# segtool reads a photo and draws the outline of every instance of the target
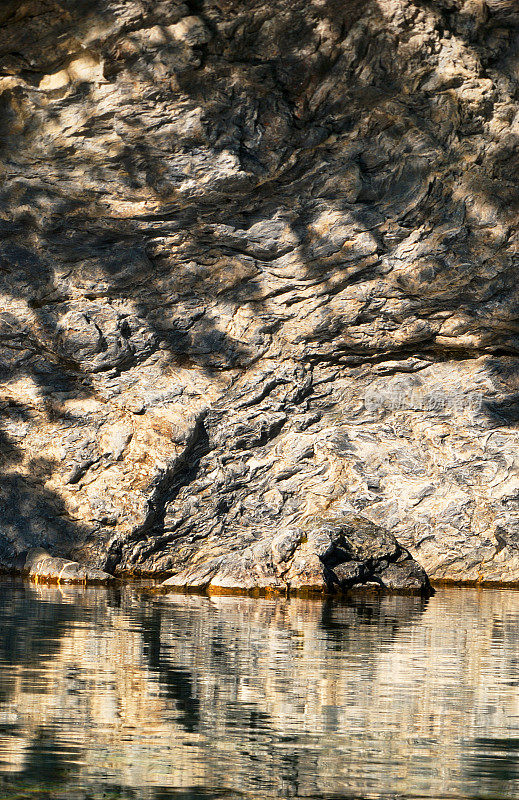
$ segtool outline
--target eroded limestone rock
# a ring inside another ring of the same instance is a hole
[[[159,2],[6,0],[0,10],[0,564],[13,567],[34,547],[114,574],[162,573],[203,585],[210,581],[312,586],[332,569],[339,585],[376,579],[359,556],[326,566],[312,535],[279,564],[276,556],[317,518],[340,528],[345,518],[363,517],[405,554],[402,561],[380,550],[378,579],[390,588],[420,579],[414,557],[433,579],[519,582],[519,541],[517,261],[519,13],[515,2],[391,0],[314,0]]]

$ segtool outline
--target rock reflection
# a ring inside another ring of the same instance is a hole
[[[172,595],[150,598],[133,589],[63,589],[4,583],[0,588],[0,776],[2,797],[138,798],[144,800],[253,797],[358,798],[511,798],[519,795],[519,726],[517,637],[519,622],[519,593],[500,591],[442,590],[427,603],[418,597],[372,597],[346,602]]]

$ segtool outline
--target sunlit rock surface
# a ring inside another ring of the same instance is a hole
[[[434,579],[519,581],[519,475],[517,467],[519,404],[518,254],[519,12],[515,1],[368,0],[364,2],[202,0],[196,3],[99,0],[6,0],[0,8],[0,410],[1,414],[0,561],[5,567],[22,566],[28,550],[37,547],[111,573],[153,572],[182,576],[220,559],[225,574],[258,552],[252,575],[261,574],[276,536],[297,536],[320,516],[337,524],[361,516],[397,539]]]
[[[110,583],[115,580],[111,575],[95,568],[84,566],[77,562],[68,559],[52,556],[40,547],[29,550],[23,569],[24,574],[35,583],[42,583],[103,584]]]

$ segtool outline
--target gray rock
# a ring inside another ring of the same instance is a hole
[[[2,300],[0,319],[0,565],[13,567],[35,546],[110,574],[162,574],[183,587],[344,590],[358,585],[413,589],[427,586],[422,567],[432,579],[506,583],[519,581],[519,526],[517,264],[518,11],[514,2],[416,4],[414,0],[230,2],[158,3],[67,0],[66,5],[5,1],[0,12],[0,277]]]
[[[431,589],[426,573],[398,543],[395,538],[363,518],[353,517],[340,520],[313,519],[304,528],[282,531],[273,537],[268,535],[242,550],[235,550],[235,542],[220,545],[221,555],[187,568],[163,582],[163,587],[175,589],[195,589],[215,593],[242,591],[306,592],[313,591],[329,593],[349,591],[371,585],[390,590],[429,593]],[[197,561],[202,553],[198,550]]]

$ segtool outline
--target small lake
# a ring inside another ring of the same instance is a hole
[[[428,601],[411,597],[371,597],[348,602],[169,595],[151,597],[130,586],[117,589],[39,587],[4,579],[0,584],[0,798],[174,800],[290,798],[382,799],[519,798],[519,592],[469,589],[441,589]]]

